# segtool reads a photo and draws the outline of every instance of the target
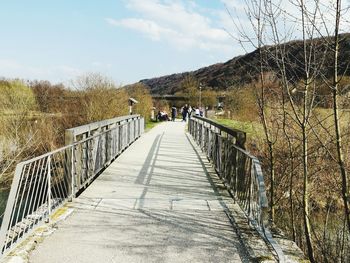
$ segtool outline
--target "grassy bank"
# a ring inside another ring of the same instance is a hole
[[[145,126],[145,130],[146,132],[150,130],[162,122],[157,122],[149,120],[147,122],[146,120]]]
[[[247,135],[248,140],[256,140],[262,136],[263,136],[263,128],[261,124],[257,122],[240,121],[236,120],[229,119],[223,118],[214,118],[213,120],[218,123],[234,129],[240,130],[246,133]]]

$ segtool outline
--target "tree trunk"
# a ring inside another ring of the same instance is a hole
[[[274,168],[275,165],[274,160],[274,152],[273,143],[270,141],[268,141],[269,150],[270,166],[270,179],[271,183],[270,194],[270,203],[271,207],[270,216],[271,221],[274,222],[275,218],[275,213],[274,192],[275,184],[274,186],[275,181],[275,177]]]
[[[293,192],[293,188],[294,170],[294,159],[292,151],[292,147],[289,137],[288,140],[290,156],[291,169],[290,176],[289,194],[290,212],[292,232],[292,237],[294,242],[296,242],[296,233],[295,222],[294,217],[295,219],[294,211]]]
[[[336,7],[336,20],[334,42],[334,49],[333,82],[332,94],[333,100],[333,107],[334,123],[336,139],[336,143],[338,164],[340,172],[342,183],[342,197],[344,205],[344,211],[349,233],[350,233],[350,203],[348,185],[348,177],[347,172],[345,168],[343,147],[342,144],[342,136],[339,117],[339,99],[338,74],[338,64],[339,42],[339,28],[341,5],[341,0],[337,0]]]
[[[309,221],[310,216],[309,211],[309,193],[308,172],[308,139],[307,137],[305,125],[302,127],[303,139],[303,177],[304,175],[303,182],[303,216],[304,226],[305,236],[307,248],[308,256],[311,262],[314,263],[316,262],[314,258],[313,248],[311,234],[310,219]]]

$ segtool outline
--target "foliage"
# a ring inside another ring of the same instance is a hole
[[[187,97],[187,103],[194,106],[198,106],[199,102],[199,83],[192,75],[188,75],[180,82],[181,91],[176,94],[178,95],[182,95],[186,97]]]
[[[212,108],[216,106],[217,102],[217,92],[213,91],[215,90],[208,89],[204,89],[201,94],[201,102],[202,106]]]
[[[263,135],[263,129],[260,123],[258,122],[245,121],[241,121],[234,119],[219,118],[214,121],[216,121],[221,124],[234,129],[240,130],[246,133],[251,147],[252,143],[257,142]],[[241,118],[244,119],[244,118],[245,117]]]
[[[248,85],[240,88],[233,88],[227,92],[226,91],[224,105],[225,105],[225,109],[231,112],[232,116],[235,120],[254,121],[258,121],[258,112],[255,94],[256,90],[252,85]]]
[[[156,109],[156,115],[158,111],[170,112],[170,106],[168,102],[169,101],[163,100],[156,100],[154,103],[155,111]]]
[[[117,87],[116,86],[113,81],[97,73],[91,73],[79,77],[73,82],[73,86],[78,90],[81,97],[81,101],[82,109],[80,109],[81,113],[84,115],[84,119],[86,123],[92,122],[115,117],[115,116],[128,115],[128,95],[126,91]]]
[[[185,97],[185,99],[184,103],[186,103],[190,105],[195,107],[199,107],[199,106],[212,108],[216,106],[217,102],[217,92],[211,88],[202,86],[201,85],[198,80],[193,77],[194,76],[189,74],[185,76],[182,80],[180,84],[180,90],[179,88],[176,94],[177,95]]]
[[[93,74],[91,73],[80,77],[73,81],[72,85],[74,89],[70,89],[61,84],[53,85],[49,82],[45,81],[36,81],[32,82],[27,85],[21,81],[15,80],[4,80],[0,81],[0,119],[1,123],[0,130],[0,186],[3,188],[9,188],[15,164],[21,160],[27,159],[44,153],[64,145],[64,131],[65,129],[95,121],[106,119],[128,114],[128,101],[129,95],[125,89],[118,88],[113,81],[99,74]]]
[[[35,97],[32,90],[27,87],[22,81],[18,80],[9,81],[5,80],[0,80],[0,109],[4,114],[4,111],[10,113],[14,111],[19,112],[27,112],[35,110],[37,105],[36,104]]]
[[[317,107],[312,111],[309,122],[310,127],[307,131],[310,150],[308,154],[310,179],[310,218],[315,242],[316,259],[337,258],[339,254],[346,253],[350,248],[345,245],[350,236],[344,230],[344,223],[342,213],[343,205],[341,200],[340,179],[337,175],[336,149],[334,141],[333,116],[331,109]],[[275,193],[276,217],[276,225],[281,228],[289,237],[293,238],[292,220],[294,220],[295,228],[295,240],[302,249],[306,250],[306,244],[302,237],[304,236],[302,202],[303,175],[302,164],[302,137],[298,130],[298,125],[291,116],[292,108],[287,102],[283,105],[281,95],[275,92],[280,88],[277,83],[266,83],[266,118],[269,122],[268,126],[274,126],[273,135],[277,140],[274,148],[276,189]],[[247,132],[248,137],[247,148],[262,161],[267,188],[271,187],[268,175],[269,169],[269,154],[267,145],[263,140],[263,128],[254,114],[250,113],[256,109],[256,91],[253,87],[259,83],[253,83],[241,93],[241,89],[233,89],[226,95],[225,106],[233,112],[232,119],[217,119],[219,123]],[[350,134],[350,113],[346,108],[340,111],[340,122],[345,134]],[[350,153],[350,137],[345,137],[344,147]],[[291,145],[289,145],[288,137],[284,136],[283,127],[288,135]],[[349,154],[347,154],[347,168],[350,163]],[[284,118],[284,112],[288,115]]]
[[[21,81],[17,80],[2,80],[0,83],[0,145],[0,188],[4,185],[8,188],[12,174],[13,169],[17,161],[21,159],[24,159],[33,153],[40,143],[36,138],[35,126],[31,125],[28,125],[28,120],[37,108],[35,97],[31,89]]]
[[[40,111],[46,113],[56,113],[61,111],[61,107],[65,104],[66,96],[66,92],[65,87],[61,84],[55,85],[51,85],[51,83],[47,81],[35,81],[30,84],[31,89],[32,89],[34,94]]]
[[[140,83],[139,83],[129,86],[127,91],[130,97],[134,98],[139,102],[133,106],[133,113],[138,114],[139,114],[144,117],[146,121],[150,120],[151,110],[153,106],[152,98],[149,91],[145,85]]]

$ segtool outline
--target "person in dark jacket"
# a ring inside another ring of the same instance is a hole
[[[183,107],[182,111],[182,115],[183,119],[182,121],[186,121],[187,116],[188,112],[188,108],[187,104]]]
[[[172,121],[175,121],[177,113],[177,109],[174,105],[171,110],[171,115]]]

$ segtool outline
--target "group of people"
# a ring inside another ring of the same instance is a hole
[[[188,106],[186,103],[181,109],[182,121],[186,121],[188,119],[186,118],[191,118],[192,115],[201,116],[203,117],[203,111],[199,108]],[[162,111],[158,111],[157,118],[158,121],[170,121],[170,119],[167,112],[163,110]],[[174,122],[177,116],[177,111],[178,113],[176,106],[172,106],[171,111],[171,120]]]
[[[182,116],[182,121],[186,121],[188,119],[186,118],[191,118],[192,115],[199,116],[203,117],[203,110],[201,108],[188,106],[186,103],[185,106],[183,106],[181,110]]]
[[[157,121],[169,121],[169,117],[167,112],[163,110],[162,111],[158,111],[157,117]]]

